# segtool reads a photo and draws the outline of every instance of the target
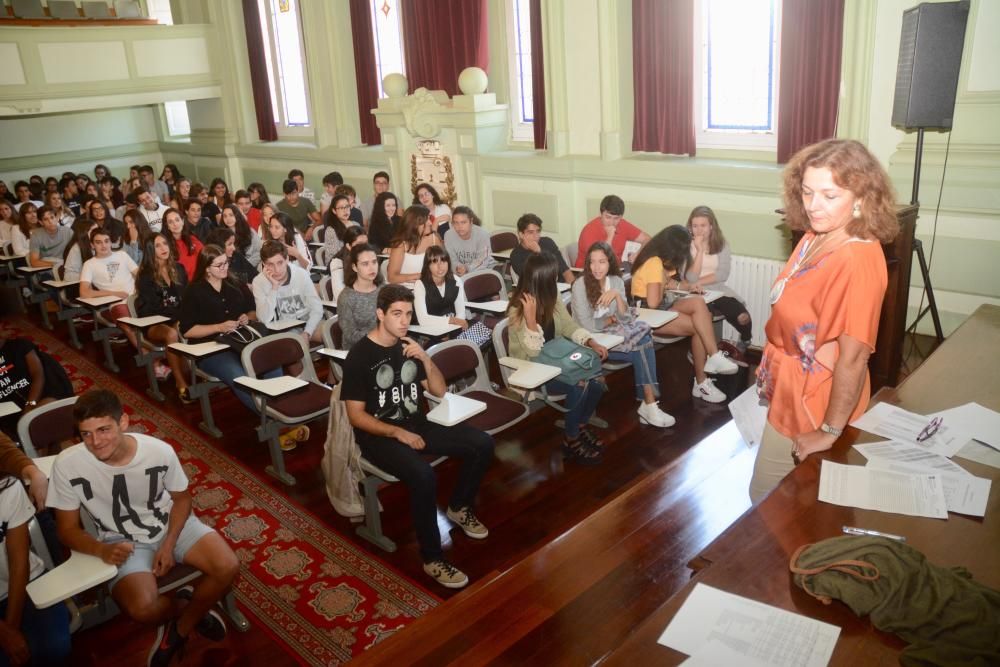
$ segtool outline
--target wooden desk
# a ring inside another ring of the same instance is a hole
[[[1000,549],[1000,469],[956,458],[957,462],[973,474],[994,480],[984,519],[950,513],[946,521],[889,514],[821,503],[817,499],[820,459],[863,465],[864,459],[849,445],[880,439],[850,428],[830,452],[809,459],[797,468],[758,506],[749,511],[702,552],[692,565],[696,573],[690,582],[639,626],[634,634],[604,663],[617,665],[678,664],[687,656],[655,643],[697,581],[842,627],[831,665],[894,664],[904,644],[896,636],[873,630],[867,619],[859,619],[842,602],[824,606],[795,586],[788,570],[789,557],[798,546],[841,535],[842,525],[852,525],[905,536],[908,544],[924,553],[932,563],[943,567],[966,566],[978,582],[996,589],[1000,588],[1000,570],[996,566]],[[1000,375],[996,374],[995,354],[1000,348],[1000,306],[981,306],[945,343],[896,389],[882,389],[872,401],[890,401],[916,413],[927,414],[974,400],[991,409],[1000,410]]]

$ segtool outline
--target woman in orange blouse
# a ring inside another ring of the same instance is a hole
[[[783,176],[786,217],[792,228],[806,231],[771,290],[772,312],[765,329],[768,340],[758,372],[758,389],[769,401],[768,418],[750,486],[751,500],[760,501],[795,465],[814,453],[830,449],[845,426],[864,412],[871,392],[867,364],[875,345],[881,306],[887,283],[887,270],[881,243],[891,242],[898,231],[893,190],[884,169],[861,143],[849,140],[828,140],[804,148],[788,162]]]

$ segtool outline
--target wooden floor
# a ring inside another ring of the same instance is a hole
[[[469,575],[473,585],[502,575],[530,554],[557,540],[581,521],[649,475],[670,466],[695,445],[729,421],[728,408],[691,399],[692,373],[684,345],[672,345],[658,351],[663,408],[677,418],[677,425],[669,430],[638,425],[629,370],[613,374],[609,380],[610,390],[597,410],[611,425],[600,434],[609,444],[603,465],[589,468],[563,464],[557,452],[560,436],[552,424],[557,414],[549,408],[534,414],[513,429],[497,437],[496,459],[481,488],[477,512],[491,532],[489,539],[479,542],[467,539],[439,514],[446,556]],[[416,580],[443,599],[464,594],[435,586],[422,572],[404,488],[395,484],[380,492],[385,532],[400,546],[394,554],[386,553],[355,536],[352,525],[334,512],[327,499],[319,466],[325,434],[322,424],[314,426],[311,440],[286,456],[289,471],[299,479],[295,487],[288,488],[262,473],[268,457],[254,434],[245,409],[227,392],[217,392],[212,401],[217,422],[226,435],[214,443],[258,474],[279,493],[291,498],[364,550]],[[706,449],[697,466],[670,472],[673,482],[705,483],[714,476],[713,491],[700,502],[695,513],[680,517],[673,528],[684,535],[675,560],[683,562],[713,539],[750,505],[746,490],[753,458],[734,452],[720,454],[717,466]],[[74,635],[74,665],[143,664],[153,632],[123,619]],[[184,665],[292,665],[293,660],[263,632],[251,632],[214,647],[202,642],[192,646]],[[184,406],[171,394],[163,408],[177,420],[195,426],[200,416],[196,405]],[[127,350],[119,348],[120,378],[140,392],[144,386],[144,377],[127,358]],[[439,505],[443,507],[454,482],[456,467],[446,463],[439,468]],[[586,574],[586,558],[568,564],[565,585]],[[909,361],[914,368],[932,346],[924,341]],[[101,353],[94,343],[86,343],[84,354],[98,362]],[[535,665],[553,656],[527,651],[525,657]],[[642,499],[650,503],[668,501],[665,497]],[[66,340],[64,325],[53,332]],[[29,316],[38,324],[37,310]]]

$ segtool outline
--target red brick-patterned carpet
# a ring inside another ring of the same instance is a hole
[[[121,398],[135,431],[148,433],[173,445],[190,479],[195,513],[225,537],[241,561],[242,569],[236,588],[237,599],[251,622],[251,632],[263,629],[285,646],[288,653],[304,665],[329,666],[343,663],[396,632],[440,603],[425,590],[344,540],[323,523],[265,485],[249,470],[212,447],[200,434],[168,416],[140,392],[135,391],[56,338],[13,317],[0,324],[7,336],[27,336],[56,358],[68,372],[78,393],[95,386],[112,390]]]

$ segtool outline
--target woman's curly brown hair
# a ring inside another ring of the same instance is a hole
[[[876,238],[883,243],[890,243],[899,231],[894,190],[887,174],[876,158],[858,140],[828,139],[806,147],[797,152],[788,162],[783,174],[783,195],[787,221],[792,230],[811,230],[808,217],[802,199],[802,181],[805,170],[810,167],[830,169],[837,185],[850,191],[861,204],[861,215],[848,223],[847,230],[851,235],[865,239]]]

